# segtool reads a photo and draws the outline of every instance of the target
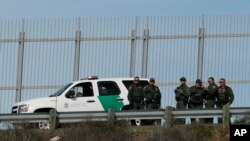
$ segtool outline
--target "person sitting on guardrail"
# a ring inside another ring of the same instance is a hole
[[[186,84],[186,79],[185,77],[181,77],[180,80],[180,86],[179,86],[174,90],[175,94],[176,104],[176,109],[186,109],[187,103],[188,103],[188,99],[190,95],[189,89],[187,85]],[[185,119],[177,119],[175,120],[176,124],[185,124]]]
[[[226,85],[226,80],[223,78],[222,77],[219,81],[219,85],[220,85],[218,89],[218,95],[215,97],[217,97],[217,101],[216,104],[217,108],[223,108],[224,105],[229,104],[231,105],[233,102],[234,98],[234,94],[232,90],[229,86]],[[222,123],[222,118],[218,118],[218,123]]]
[[[202,83],[201,79],[197,79],[194,86],[190,87],[190,96],[188,106],[190,109],[194,109],[197,108],[202,109],[203,107],[203,102],[205,98],[205,92],[206,92],[202,85]],[[193,118],[191,118],[191,123],[194,123],[195,121],[195,119]],[[200,122],[202,122],[201,120]]]

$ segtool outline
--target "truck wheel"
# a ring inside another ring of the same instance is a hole
[[[49,129],[50,127],[49,121],[44,121],[46,122],[39,122],[38,124],[38,128],[41,129]]]
[[[46,129],[44,130],[48,129],[53,128],[53,126],[57,126],[57,125],[55,122],[55,125],[53,125],[54,123],[53,124],[54,120],[56,122],[56,110],[54,109],[50,109],[46,108],[48,109],[40,109],[34,112],[37,113],[49,113],[49,120],[47,121],[39,122],[37,123],[37,127],[40,129]]]
[[[134,119],[136,120],[130,120],[126,123],[128,123],[128,126],[142,126],[142,120],[138,119]]]
[[[161,119],[157,119],[153,121],[153,123],[156,127],[157,126],[161,125]]]
[[[133,125],[131,120],[127,120],[126,122],[127,126],[132,126]]]
[[[142,124],[141,120],[140,119],[136,119],[135,122],[136,127],[137,126],[141,126]]]

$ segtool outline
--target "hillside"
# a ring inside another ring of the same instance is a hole
[[[70,125],[57,129],[53,131],[48,130],[28,129],[15,129],[0,131],[0,140],[3,141],[47,141],[54,137],[59,137],[63,141],[125,141],[163,141],[167,140],[174,141],[229,141],[229,128],[227,127],[224,128],[222,125],[206,125],[202,124],[190,125],[177,125],[171,128],[169,128],[162,126],[144,126],[140,127],[132,126],[128,126],[123,123],[116,123],[115,126],[109,126],[105,123],[99,124],[101,123],[77,123],[79,124]]]

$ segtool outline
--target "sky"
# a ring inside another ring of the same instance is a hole
[[[148,16],[188,16],[211,15],[235,15],[250,14],[250,0],[0,0],[0,21],[3,19],[17,19],[24,18],[28,19],[61,18],[91,17],[121,17]],[[249,84],[245,84],[243,88],[239,87],[239,93],[244,94],[248,94],[245,92],[245,88],[249,88]],[[238,101],[238,105],[247,104],[249,105],[247,99],[242,98],[243,100],[237,100],[235,105],[237,105],[237,101]],[[240,44],[241,45],[249,43],[248,40]],[[210,46],[217,45],[217,44],[210,41],[212,42]],[[237,41],[232,40],[233,43],[237,43]],[[14,99],[10,102],[14,103]],[[173,42],[174,46],[177,43]],[[246,100],[246,103],[241,101]],[[220,45],[221,41],[217,43]],[[237,92],[235,88],[238,86],[235,86],[234,89]],[[225,43],[231,43],[230,41]],[[15,77],[13,82],[15,83]],[[68,46],[66,44],[64,47]],[[31,93],[28,89],[27,91]],[[248,31],[248,27],[246,30]],[[26,96],[30,96],[29,94]]]
[[[0,19],[6,19],[29,18],[64,18],[87,17],[105,17],[128,16],[175,16],[182,15],[180,16],[199,15],[212,15],[237,14],[250,14],[250,7],[249,9],[250,1],[248,0],[0,0]]]

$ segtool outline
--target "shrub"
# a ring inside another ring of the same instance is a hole
[[[102,140],[109,141],[113,141],[117,140],[122,141],[128,141],[132,140],[132,137],[130,133],[129,132],[126,122],[119,122],[112,126],[107,125],[107,123],[97,122],[85,122],[83,123],[74,125],[70,125],[69,128],[65,128],[61,130],[58,132],[58,136],[59,136],[63,139],[61,140],[70,141],[98,141]]]
[[[246,113],[243,118],[240,119],[235,121],[233,124],[239,124],[250,125],[250,113]]]
[[[205,141],[212,137],[213,132],[213,128],[214,129],[212,125],[206,125],[198,123],[198,124],[193,125],[193,128],[194,134],[197,140],[204,141]]]
[[[192,132],[189,127],[183,126],[177,126],[170,128],[163,127],[159,126],[158,127],[156,126],[153,131],[146,140],[147,141],[167,141],[194,141],[195,139]]]

